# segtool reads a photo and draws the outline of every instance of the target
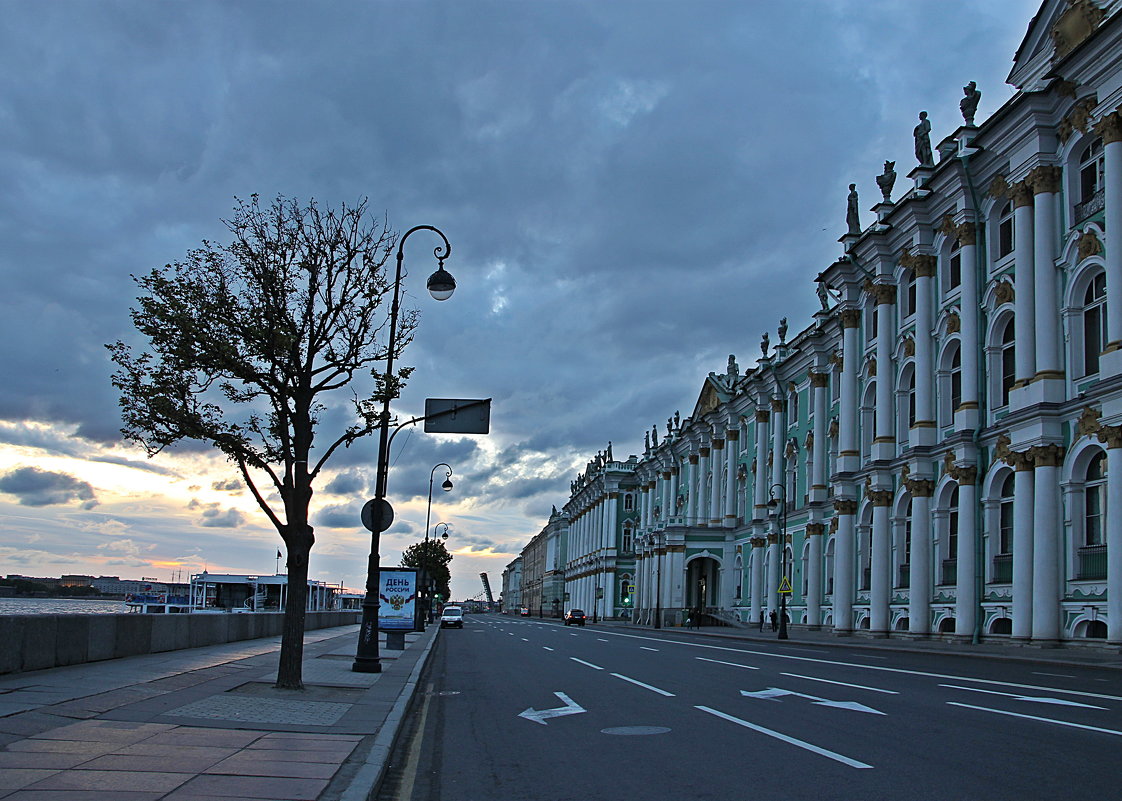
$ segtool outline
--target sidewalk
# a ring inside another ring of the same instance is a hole
[[[0,799],[8,801],[238,801],[242,799],[276,799],[286,801],[365,801],[381,775],[439,628],[407,635],[405,651],[385,651],[385,634],[381,638],[382,674],[352,673],[358,625],[307,632],[303,668],[304,692],[274,689],[280,639],[276,637],[0,676]]]
[[[901,635],[879,639],[860,634],[840,636],[827,629],[812,631],[796,626],[788,627],[789,639],[781,642],[768,623],[761,632],[756,625],[743,628],[712,626],[692,629],[680,626],[663,627],[662,632],[742,641],[762,644],[787,645],[812,644],[816,646],[844,649],[877,649],[908,653],[964,656],[1045,664],[1122,669],[1122,650],[1107,648],[1104,644],[1092,641],[1087,645],[1068,645],[1058,648],[1042,648],[1038,646],[1013,644],[1005,640],[994,639],[974,645],[937,638],[911,639]],[[601,621],[598,625],[628,630],[655,631],[654,626],[634,624],[626,621]]]

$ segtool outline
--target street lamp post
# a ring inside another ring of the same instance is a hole
[[[430,479],[428,491],[428,499],[426,515],[425,537],[427,541],[430,528],[431,514],[432,496],[434,477],[437,468],[444,467],[447,469],[447,477],[440,487],[446,492],[453,490],[453,485],[450,479],[453,473],[451,467],[444,463],[439,463],[433,467],[430,473]]]
[[[427,611],[426,616],[428,624],[433,622],[433,602],[436,586],[435,577],[429,572],[428,577],[429,586],[427,589]],[[441,535],[444,541],[448,539],[449,524],[442,522],[438,522],[433,528],[433,540],[437,541],[436,529],[444,525],[444,530]],[[429,532],[426,526],[425,539],[425,544],[429,539]],[[444,482],[450,485],[450,481]],[[428,553],[427,547],[424,552]]]
[[[656,548],[656,610],[654,626],[655,629],[661,629],[661,565],[662,557],[663,533],[653,535]]]
[[[396,268],[390,312],[390,321],[383,391],[383,406],[379,422],[379,441],[371,532],[371,548],[368,560],[367,580],[356,657],[352,667],[354,672],[381,673],[378,632],[380,555],[379,551],[380,535],[392,522],[392,512],[385,500],[388,469],[388,451],[391,399],[396,396],[396,382],[394,376],[400,291],[403,275],[404,244],[414,232],[425,230],[438,234],[443,243],[433,250],[438,262],[438,270],[428,278],[427,287],[433,298],[439,301],[450,299],[456,286],[455,280],[444,268],[444,261],[450,256],[451,246],[443,232],[433,226],[421,225],[410,229],[399,240],[396,255]]]
[[[787,575],[786,559],[787,555],[786,529],[787,523],[787,509],[784,494],[784,487],[780,483],[771,487],[769,491],[771,498],[768,502],[768,506],[776,514],[780,516],[781,573],[781,582]],[[787,627],[787,593],[780,591],[780,607],[778,639],[784,640],[789,639]],[[777,488],[781,491],[778,498],[774,492]]]

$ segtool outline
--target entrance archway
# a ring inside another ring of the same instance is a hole
[[[712,557],[701,557],[688,562],[686,573],[686,601],[689,609],[702,609],[719,606],[720,576],[720,563]]]

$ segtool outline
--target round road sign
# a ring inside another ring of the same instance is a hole
[[[363,526],[372,532],[379,533],[388,529],[394,520],[394,512],[392,506],[384,499],[375,498],[368,501],[361,510],[361,519]]]

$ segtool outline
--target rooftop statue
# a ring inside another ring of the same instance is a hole
[[[788,323],[786,317],[782,317],[778,327],[779,344],[784,344],[787,331],[788,331]]]
[[[920,111],[919,116],[919,122],[913,130],[915,142],[915,154],[920,166],[934,166],[933,154],[930,137],[931,125],[926,111]]]
[[[964,96],[960,103],[960,109],[966,125],[971,127],[975,125],[974,121],[976,112],[981,96],[981,92],[977,89],[977,85],[975,81],[971,81],[963,88]]]
[[[764,359],[768,358],[769,340],[769,336],[768,332],[763,332],[762,337],[760,345],[763,357]]]
[[[728,377],[736,377],[739,373],[738,365],[733,354],[730,354],[728,358],[727,373]]]
[[[861,230],[859,218],[858,203],[858,195],[855,184],[851,183],[849,186],[850,191],[848,196],[846,218],[848,234],[860,234]]]
[[[876,179],[877,184],[882,194],[883,202],[890,203],[891,194],[896,178],[896,173],[894,169],[895,162],[886,160],[884,163],[884,171]]]
[[[822,311],[828,310],[830,301],[830,296],[824,280],[820,279],[817,282],[817,295],[820,302]]]

